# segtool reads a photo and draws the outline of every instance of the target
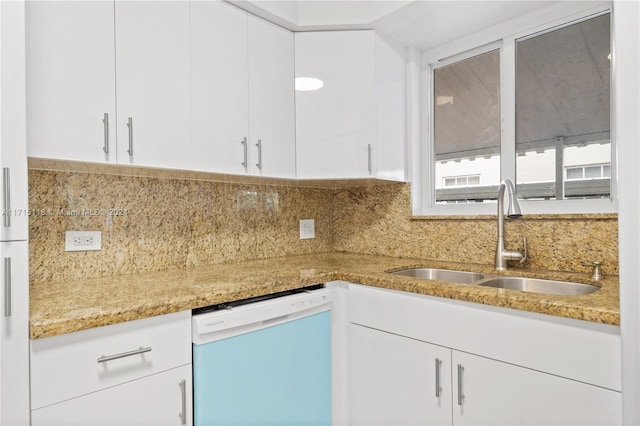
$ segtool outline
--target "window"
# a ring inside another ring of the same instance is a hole
[[[602,177],[602,167],[572,168],[567,165],[601,162],[610,163],[610,14],[604,14],[571,25],[516,40],[516,166],[517,188],[520,199],[548,199],[607,198],[611,195],[609,178],[596,188],[592,185],[574,185],[563,181],[583,173],[579,179]],[[563,174],[563,167],[568,173]]]
[[[512,25],[514,32],[504,32],[504,39],[480,47],[469,45],[466,54],[455,54],[460,45],[452,42],[450,50],[443,48],[423,53],[431,70],[427,101],[431,104],[426,158],[428,163],[414,193],[421,204],[413,212],[432,214],[480,214],[494,211],[498,185],[501,179],[509,178],[516,184],[519,198],[525,200],[525,209],[532,213],[608,212],[615,211],[612,194],[611,173],[613,148],[610,136],[610,88],[611,62],[610,13],[604,5],[598,9],[581,5],[573,5],[566,8],[586,9],[586,12],[555,12],[555,19],[545,18],[551,24],[522,22]],[[447,211],[448,204],[472,203],[476,206],[456,206]],[[524,23],[532,29],[518,34]],[[495,36],[495,31],[486,31],[488,37]],[[438,60],[436,54],[448,57]]]
[[[459,201],[483,202],[485,198],[491,198],[492,191],[463,191],[448,188],[469,185],[468,176],[473,176],[473,185],[483,184],[497,188],[500,180],[499,168],[500,160],[500,53],[498,49],[439,68],[434,71],[434,131],[435,169],[436,181],[444,181],[444,186],[436,186],[436,203]],[[471,172],[475,174],[453,178],[441,177]]]

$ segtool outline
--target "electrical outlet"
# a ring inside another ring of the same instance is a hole
[[[86,251],[101,250],[101,231],[65,231],[65,251]]]
[[[315,228],[314,219],[303,219],[305,220],[300,220],[300,239],[311,239],[315,238]]]

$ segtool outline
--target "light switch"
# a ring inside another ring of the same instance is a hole
[[[303,219],[305,220],[300,220],[300,239],[311,239],[315,238],[315,228],[314,219]]]

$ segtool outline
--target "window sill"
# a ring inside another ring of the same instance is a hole
[[[517,221],[539,221],[570,220],[618,220],[618,213],[578,213],[576,214],[532,214],[524,215]],[[410,221],[457,221],[461,220],[484,221],[496,221],[496,215],[414,215],[410,217]]]

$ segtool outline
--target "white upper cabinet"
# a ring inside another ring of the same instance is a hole
[[[270,23],[249,15],[248,28],[249,88],[249,126],[251,161],[249,167],[251,174],[273,177],[294,178],[296,170],[294,75],[294,46],[293,33]]]
[[[296,91],[297,151],[297,169],[299,178],[355,178],[370,177],[369,150],[375,142],[375,48],[373,31],[338,31],[334,32],[319,32],[297,33],[295,37],[296,49],[295,78],[318,78],[324,85],[318,90]]]
[[[115,27],[116,51],[118,163],[158,167],[190,169],[192,153],[191,147],[190,80],[190,3],[185,1],[164,2],[134,1],[121,0],[115,3]]]
[[[28,156],[94,162],[101,162],[175,168],[191,168],[191,156],[189,2],[181,2],[103,1],[29,1],[27,5],[27,150]]]
[[[191,47],[192,111],[193,163],[195,170],[237,174],[246,174],[244,153],[246,143],[248,152],[249,110],[247,48],[247,13],[220,1],[198,1],[191,4]]]
[[[293,84],[294,64],[293,34],[289,31],[254,17],[234,7],[219,1],[192,2],[191,11],[191,64],[194,167],[198,170],[225,173],[291,178],[295,177],[295,114]]]
[[[95,162],[116,163],[114,31],[114,1],[27,1],[26,6],[27,96],[28,156]]]
[[[316,78],[324,84],[317,90],[296,90],[296,112],[297,176],[301,178],[364,178],[375,177],[397,180],[405,180],[405,69],[404,48],[384,40],[371,31],[335,31],[295,33],[295,78]]]
[[[23,1],[0,2],[1,31],[0,38],[0,92],[1,96],[0,113],[0,162],[1,170],[0,180],[1,190],[0,241],[28,240],[28,179],[26,153],[25,86],[25,5]]]

